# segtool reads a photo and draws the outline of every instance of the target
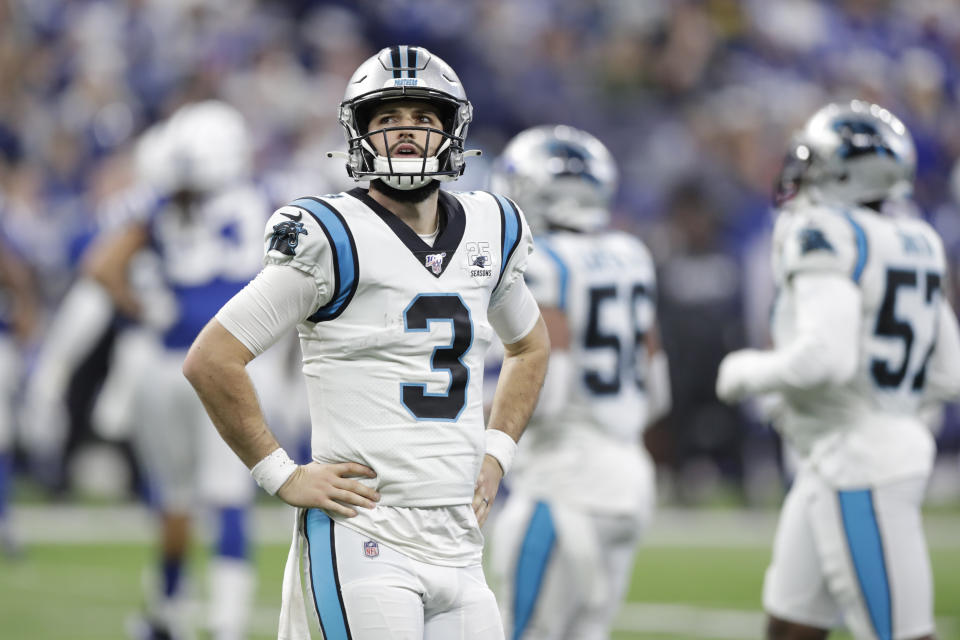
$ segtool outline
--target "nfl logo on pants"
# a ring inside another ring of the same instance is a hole
[[[368,540],[363,543],[364,551],[365,556],[372,558],[379,556],[379,550],[378,543],[373,540]]]

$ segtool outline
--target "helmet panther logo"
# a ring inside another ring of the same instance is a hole
[[[868,122],[841,120],[834,123],[833,127],[843,141],[837,152],[841,158],[852,158],[870,154],[887,155],[896,158],[896,154],[885,142],[883,137],[874,125]]]
[[[308,235],[308,231],[304,227],[303,222],[285,221],[274,225],[273,230],[273,234],[270,241],[269,250],[276,250],[288,256],[294,256],[299,242],[299,234]]]

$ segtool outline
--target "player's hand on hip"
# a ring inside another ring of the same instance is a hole
[[[751,373],[755,366],[757,351],[750,349],[744,349],[727,354],[722,361],[719,367],[716,384],[716,393],[719,399],[727,403],[736,403],[750,393],[749,381]]]
[[[500,482],[503,476],[503,471],[498,461],[490,455],[484,455],[480,472],[477,479],[472,506],[476,515],[479,525],[483,525],[489,514],[494,500],[497,494]]]
[[[351,462],[329,464],[311,463],[299,466],[277,493],[280,498],[292,506],[308,508],[320,508],[329,512],[349,517],[357,516],[356,506],[373,509],[381,495],[375,490],[352,478],[361,477],[373,478],[377,475],[372,469],[362,464]]]

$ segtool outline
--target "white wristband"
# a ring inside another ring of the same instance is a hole
[[[251,474],[259,486],[271,495],[275,495],[279,489],[283,486],[294,472],[298,466],[288,455],[283,448],[278,448],[257,463],[251,470]]]
[[[495,458],[501,466],[504,477],[509,472],[518,449],[518,445],[513,438],[503,431],[497,429],[489,428],[485,432],[485,453]]]

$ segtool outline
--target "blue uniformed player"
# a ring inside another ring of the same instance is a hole
[[[119,313],[145,326],[149,339],[139,341],[135,359],[118,366],[123,394],[108,383],[112,396],[128,396],[126,412],[134,425],[134,440],[161,517],[161,554],[158,585],[150,591],[144,637],[187,637],[192,628],[183,576],[194,510],[201,505],[217,514],[215,550],[208,570],[210,606],[208,628],[216,640],[243,638],[253,598],[255,575],[249,561],[247,510],[256,490],[246,470],[220,438],[181,371],[187,349],[212,314],[246,284],[260,269],[262,230],[268,205],[264,192],[251,182],[252,142],[242,115],[224,102],[211,100],[185,105],[145,135],[140,148],[141,175],[160,195],[144,215],[99,238],[88,262],[88,273],[107,290]],[[147,250],[155,252],[161,286],[153,290],[148,301],[131,273],[135,260]],[[272,382],[279,374],[266,357],[259,365],[258,390],[269,398],[279,394]]]
[[[37,299],[29,267],[15,252],[12,244],[0,229],[0,553],[14,555],[18,549],[12,529],[9,506],[13,466],[13,447],[15,424],[13,403],[20,379],[21,349],[34,331],[37,311]]]

